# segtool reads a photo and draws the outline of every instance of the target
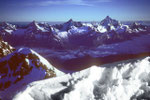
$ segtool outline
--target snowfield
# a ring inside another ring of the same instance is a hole
[[[146,99],[150,99],[150,85],[149,87],[150,79],[150,57],[146,57],[144,58],[127,60],[127,61],[118,62],[101,66],[100,67],[94,66],[91,67],[82,71],[71,74],[69,74],[62,76],[50,79],[39,81],[34,82],[28,85],[26,89],[18,93],[13,99],[14,100],[128,100],[132,99],[137,100]]]

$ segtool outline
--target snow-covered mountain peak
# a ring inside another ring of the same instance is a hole
[[[5,22],[4,22],[0,24],[0,34],[3,35],[8,35],[13,34],[11,33],[17,29],[15,25]]]
[[[30,25],[34,25],[38,23],[34,20],[30,23],[28,24]]]
[[[71,29],[72,26],[79,27],[83,26],[82,25],[82,24],[83,23],[74,21],[71,19],[62,25],[62,29],[60,30],[67,31],[70,29]]]
[[[135,22],[134,23],[130,25],[130,29],[131,28],[133,32],[139,33],[140,32],[147,31],[147,26],[145,26],[139,23]]]
[[[6,22],[2,22],[0,26],[3,27],[7,27],[16,28],[16,26]]]
[[[34,21],[32,22],[28,25],[27,31],[26,29],[25,33],[30,33],[27,35],[31,35],[31,33],[38,33],[36,34],[40,33],[44,33],[44,32],[48,33],[50,29],[50,26],[48,24],[44,23],[38,23]]]
[[[0,89],[1,91],[5,90],[4,92],[0,92],[0,95],[4,98],[6,98],[7,93],[11,95],[14,93],[15,93],[16,90],[21,88],[25,85],[31,82],[44,79],[45,78],[49,78],[57,76],[64,74],[64,73],[60,71],[55,68],[44,58],[34,51],[28,48],[21,48],[17,50],[2,58],[1,57],[0,64]],[[11,90],[11,91],[15,91],[12,93],[8,92]]]
[[[106,16],[105,19],[107,20],[111,20],[113,19],[109,16]]]
[[[107,16],[99,23],[102,24],[110,24],[114,21],[113,20],[111,17]]]
[[[74,22],[73,19],[70,19],[70,20],[65,23],[73,23]]]
[[[120,26],[120,22],[116,20],[111,18],[111,17],[108,16],[100,22],[101,25],[106,27],[108,29],[106,30],[111,30],[113,28],[111,27],[118,28],[116,27]]]
[[[36,30],[39,26],[37,22],[35,21],[31,21],[33,22],[29,23],[28,27],[36,28]]]

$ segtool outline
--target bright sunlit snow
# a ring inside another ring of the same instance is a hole
[[[144,95],[144,98],[150,98],[149,94],[150,90],[149,81],[150,83],[150,57],[145,57],[147,58],[136,59],[119,62],[111,64],[104,65],[100,67],[93,66],[93,67],[87,69],[80,72],[77,72],[71,75],[70,74],[63,76],[51,79],[44,80],[31,83],[24,91],[19,93],[15,96],[14,100],[66,100],[102,100],[100,99],[109,100],[119,100],[142,99]]]

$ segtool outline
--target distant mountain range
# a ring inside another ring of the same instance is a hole
[[[108,44],[116,42],[120,42],[122,41],[131,39],[131,37],[149,33],[150,31],[150,27],[148,26],[137,23],[134,23],[130,25],[125,25],[116,20],[111,18],[108,15],[106,18],[99,23],[85,23],[73,21],[71,18],[67,23],[60,24],[50,25],[46,23],[38,23],[34,21],[29,24],[26,26],[22,27],[18,27],[14,25],[4,22],[0,25],[0,35],[7,41],[13,45],[32,45],[37,46],[39,45],[45,47],[52,48],[71,49],[77,48],[80,47],[94,47],[98,46],[102,44]]]

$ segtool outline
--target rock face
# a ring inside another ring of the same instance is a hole
[[[22,91],[15,96],[14,100],[39,100],[37,99],[44,100],[95,100],[142,100],[144,99],[149,100],[150,98],[150,94],[149,96],[150,90],[150,85],[149,87],[150,79],[150,57],[144,57],[146,58],[135,59],[131,59],[126,61],[109,64],[98,67],[94,66],[85,70],[71,74],[72,75],[66,75],[59,77],[42,81],[36,82],[34,82],[27,86],[27,87],[22,93]]]
[[[0,58],[4,57],[5,56],[6,56],[14,51],[14,48],[7,43],[8,42],[4,42],[2,38],[0,36]]]

